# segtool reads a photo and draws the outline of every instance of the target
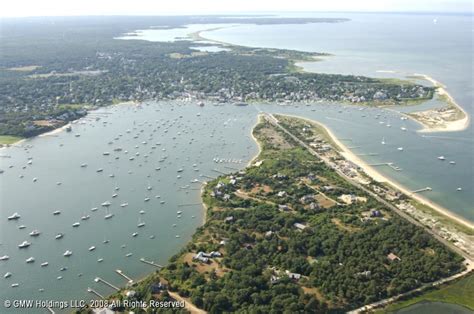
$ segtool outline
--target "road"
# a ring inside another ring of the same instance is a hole
[[[319,154],[308,145],[280,124],[278,120],[271,114],[267,113],[263,113],[265,119],[273,125],[277,127],[289,136],[301,146],[308,150],[313,155],[324,162],[329,167],[336,171],[339,175],[352,185],[364,191],[408,221],[422,228],[435,238],[453,251],[465,258],[466,270],[460,273],[454,275],[423,286],[419,288],[400,295],[396,296],[370,304],[355,310],[351,311],[351,313],[358,313],[372,309],[392,302],[403,296],[416,291],[420,291],[429,287],[438,285],[461,277],[473,271],[474,267],[472,258],[472,255],[459,249],[450,242],[443,238],[421,223],[375,193],[347,176],[341,171],[333,166],[328,160]]]

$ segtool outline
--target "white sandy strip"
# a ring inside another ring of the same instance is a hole
[[[429,127],[423,124],[423,129],[418,131],[423,133],[436,132],[453,132],[465,130],[469,126],[470,122],[470,118],[468,113],[459,105],[449,93],[446,89],[446,86],[441,83],[428,75],[415,73],[414,75],[422,77],[426,80],[432,83],[437,89],[437,93],[439,96],[443,96],[447,97],[449,102],[456,107],[463,113],[464,117],[460,119],[453,121],[446,121],[445,125],[441,127]]]
[[[339,147],[342,151],[341,155],[348,160],[358,165],[369,176],[375,180],[379,182],[387,183],[403,193],[404,194],[414,199],[422,204],[430,207],[441,214],[455,221],[472,229],[474,229],[474,224],[467,220],[453,213],[447,209],[431,201],[418,194],[412,192],[405,187],[393,180],[389,179],[381,174],[372,167],[349,150],[344,144],[340,142],[330,130],[325,126],[319,123],[318,124],[326,130],[331,138]]]
[[[339,146],[340,153],[345,159],[350,161],[357,165],[369,176],[374,180],[383,183],[387,183],[404,194],[412,198],[422,204],[430,207],[437,212],[469,228],[474,229],[474,224],[466,219],[431,201],[418,194],[412,192],[408,189],[392,179],[387,178],[365,162],[348,149],[343,143],[339,141],[335,135],[322,123],[299,116],[292,116],[294,117],[309,121],[316,124],[325,129],[327,133],[335,144]]]
[[[257,144],[258,150],[257,154],[248,162],[247,167],[251,166],[256,160],[262,151],[261,145],[260,143],[254,135],[253,132],[254,128],[261,122],[262,118],[262,114],[258,114],[258,119],[256,123],[251,129],[250,134],[252,138],[255,142]]]

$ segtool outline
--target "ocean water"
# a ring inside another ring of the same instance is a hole
[[[140,262],[140,257],[163,264],[183,247],[204,219],[199,195],[202,181],[243,168],[257,152],[257,146],[249,135],[259,112],[284,113],[301,116],[322,122],[368,163],[392,162],[404,170],[395,171],[387,167],[378,167],[379,171],[411,189],[429,186],[434,190],[423,195],[474,222],[473,141],[472,128],[462,132],[423,135],[416,132],[419,126],[416,122],[400,120],[400,114],[389,110],[354,106],[339,106],[333,103],[282,106],[266,104],[237,107],[232,105],[216,106],[207,104],[202,108],[193,103],[167,102],[150,102],[138,107],[127,105],[104,108],[73,124],[73,131],[28,140],[19,146],[1,150],[0,164],[4,172],[0,177],[0,256],[7,255],[11,258],[0,263],[0,300],[28,298],[51,300],[87,299],[96,297],[85,290],[90,287],[102,294],[112,293],[114,289],[93,281],[97,276],[122,287],[127,281],[114,272],[117,268],[136,280],[153,271],[154,267]],[[293,31],[283,32],[284,26],[246,26],[224,29],[203,34],[211,38],[241,44],[300,49],[290,37],[296,27],[307,34],[313,50],[335,53],[331,60],[339,58],[336,44],[318,47],[313,27],[351,28],[348,24],[286,25]],[[432,65],[430,73],[429,62],[417,66],[413,71],[377,50],[377,44],[368,45],[360,38],[359,54],[376,54],[381,62],[373,69],[426,73],[446,84],[450,92],[463,107],[472,113],[472,77],[469,81],[470,67],[465,58],[454,58],[452,71]],[[363,71],[364,67],[348,57],[345,71]],[[414,23],[420,22],[412,16],[396,16],[397,22]],[[436,159],[441,155],[457,162],[454,166]],[[18,221],[8,221],[7,217],[16,211],[22,216]],[[28,248],[20,250],[17,245],[26,240],[33,244]],[[260,34],[260,42],[250,42],[262,29],[270,35]],[[392,17],[368,15],[366,19],[385,20]],[[35,228],[42,233],[37,239],[28,235]],[[449,17],[455,21],[460,26],[466,17]],[[112,202],[108,211],[100,204],[106,201]],[[62,253],[70,249],[74,254],[67,259]],[[371,41],[367,28],[361,38]],[[446,38],[456,37],[456,27],[447,27],[454,33]],[[26,264],[25,259],[35,257],[35,264]],[[388,74],[369,71],[368,65],[366,75]],[[55,240],[54,235],[64,233],[64,239]],[[106,213],[114,213],[113,219],[104,219]],[[9,279],[2,278],[7,271],[13,273]],[[330,60],[311,64],[320,67]],[[138,222],[146,222],[146,227],[138,228]],[[58,217],[51,214],[56,210],[62,210]],[[72,228],[73,222],[80,222],[80,227]],[[463,53],[470,47],[459,45]],[[458,186],[463,188],[463,192],[455,192]],[[18,283],[19,287],[11,288],[12,283]],[[391,47],[402,47],[391,42]],[[445,17],[439,17],[438,26]],[[224,160],[216,163],[214,157]],[[39,267],[47,261],[48,267]],[[404,146],[403,153],[396,149]],[[97,248],[93,251],[87,250],[92,246]],[[89,214],[90,219],[80,220]],[[183,212],[179,219],[177,211]],[[453,54],[463,54],[456,50]]]

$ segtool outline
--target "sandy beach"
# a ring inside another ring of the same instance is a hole
[[[259,114],[258,117],[256,124],[251,128],[250,135],[256,144],[258,148],[258,152],[257,153],[248,163],[246,167],[248,167],[252,165],[256,160],[260,154],[262,150],[260,142],[257,140],[253,134],[253,131],[256,126],[261,122],[262,116],[263,115]]]
[[[342,143],[335,136],[326,126],[318,122],[312,121],[325,129],[333,141],[338,145],[341,150],[341,155],[348,160],[356,164],[369,176],[376,181],[386,183],[390,185],[404,194],[414,199],[422,204],[430,207],[439,213],[455,221],[472,229],[474,229],[474,224],[467,220],[453,213],[447,209],[429,200],[418,194],[412,192],[408,189],[397,182],[386,177],[381,174],[353,153]]]
[[[339,147],[341,155],[346,159],[357,165],[370,177],[375,181],[388,184],[397,190],[424,205],[428,206],[440,214],[456,222],[469,228],[474,229],[474,224],[471,222],[441,206],[427,199],[422,196],[412,192],[407,188],[395,181],[384,176],[357,156],[351,151],[340,141],[337,138],[328,127],[321,123],[316,121],[299,116],[287,115],[308,121],[317,125],[324,129],[335,144]]]
[[[470,123],[470,119],[469,115],[455,100],[449,93],[446,89],[446,86],[440,82],[429,76],[424,74],[415,73],[414,76],[418,76],[429,82],[433,84],[434,87],[438,87],[436,92],[439,96],[443,96],[448,99],[448,103],[454,106],[463,113],[464,118],[453,121],[446,121],[446,124],[442,127],[431,127],[424,124],[417,120],[423,127],[424,128],[418,131],[422,133],[441,132],[452,132],[461,131],[467,129]]]

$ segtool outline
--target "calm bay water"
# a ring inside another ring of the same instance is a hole
[[[199,196],[200,182],[220,174],[243,168],[258,150],[249,134],[260,111],[298,115],[322,122],[358,154],[376,154],[361,157],[369,163],[393,162],[404,170],[398,172],[386,167],[378,167],[379,171],[412,189],[429,186],[434,190],[425,196],[474,222],[474,171],[473,160],[474,144],[472,127],[463,132],[422,135],[416,132],[420,125],[412,121],[402,121],[398,113],[382,109],[321,103],[310,106],[283,106],[263,104],[245,107],[206,105],[203,109],[192,103],[167,102],[151,102],[139,107],[128,105],[110,107],[97,111],[73,126],[73,132],[36,138],[0,152],[12,158],[0,158],[0,168],[6,171],[0,175],[0,256],[9,255],[11,260],[0,262],[0,300],[12,298],[36,298],[61,300],[94,298],[85,290],[90,287],[103,294],[112,293],[111,289],[93,279],[99,276],[116,285],[123,285],[127,282],[114,272],[118,268],[137,280],[155,269],[140,262],[141,257],[163,264],[185,244],[204,218]],[[366,32],[387,16],[347,16],[368,28],[355,41],[356,28],[351,29],[351,23],[261,26],[242,26],[205,33],[210,38],[240,44],[331,52],[335,54],[330,60],[307,65],[317,71],[331,71],[333,62],[341,66],[334,71],[371,75],[389,75],[376,70],[391,70],[409,73],[418,72],[429,74],[447,85],[450,92],[467,111],[472,112],[472,76],[466,54],[472,54],[472,49],[454,27],[452,23],[465,23],[465,17],[445,17],[449,22],[443,33],[448,41],[460,41],[447,63],[448,48],[435,49],[435,39],[427,40],[430,61],[425,61],[420,51],[400,43],[404,37],[396,33],[391,23],[377,30],[376,41]],[[422,19],[432,23],[433,17],[394,16],[403,29],[416,26]],[[100,204],[106,201],[112,202],[109,212],[115,214],[112,219],[103,219],[107,212]],[[442,155],[457,162],[455,166],[439,161],[436,157]],[[7,221],[7,217],[16,211],[22,216],[19,221]],[[33,244],[27,249],[21,250],[17,247],[25,239]],[[37,228],[42,234],[34,239],[27,234]],[[58,232],[66,234],[62,240],[53,240]],[[32,255],[36,263],[26,265],[25,260]],[[216,158],[231,159],[231,162],[215,163]],[[67,259],[62,253],[70,249],[74,254]],[[303,34],[311,40],[292,39]],[[7,271],[13,273],[9,279],[2,278]],[[146,227],[137,228],[139,221],[146,222]],[[336,46],[346,36],[346,45]],[[388,42],[387,53],[379,51]],[[446,22],[442,16],[435,27]],[[61,215],[53,216],[54,210],[61,210]],[[80,222],[80,227],[72,228],[73,222]],[[12,283],[20,283],[18,288],[10,288]],[[90,215],[89,220],[80,220],[84,215]],[[458,186],[463,188],[463,192],[455,192]],[[177,35],[166,35],[168,41]],[[178,218],[177,211],[183,211],[182,217]],[[387,145],[380,145],[383,136]],[[87,250],[91,246],[97,247],[94,251]],[[26,229],[17,229],[22,223]],[[39,267],[47,261],[48,267]],[[404,146],[403,153],[396,149]]]

